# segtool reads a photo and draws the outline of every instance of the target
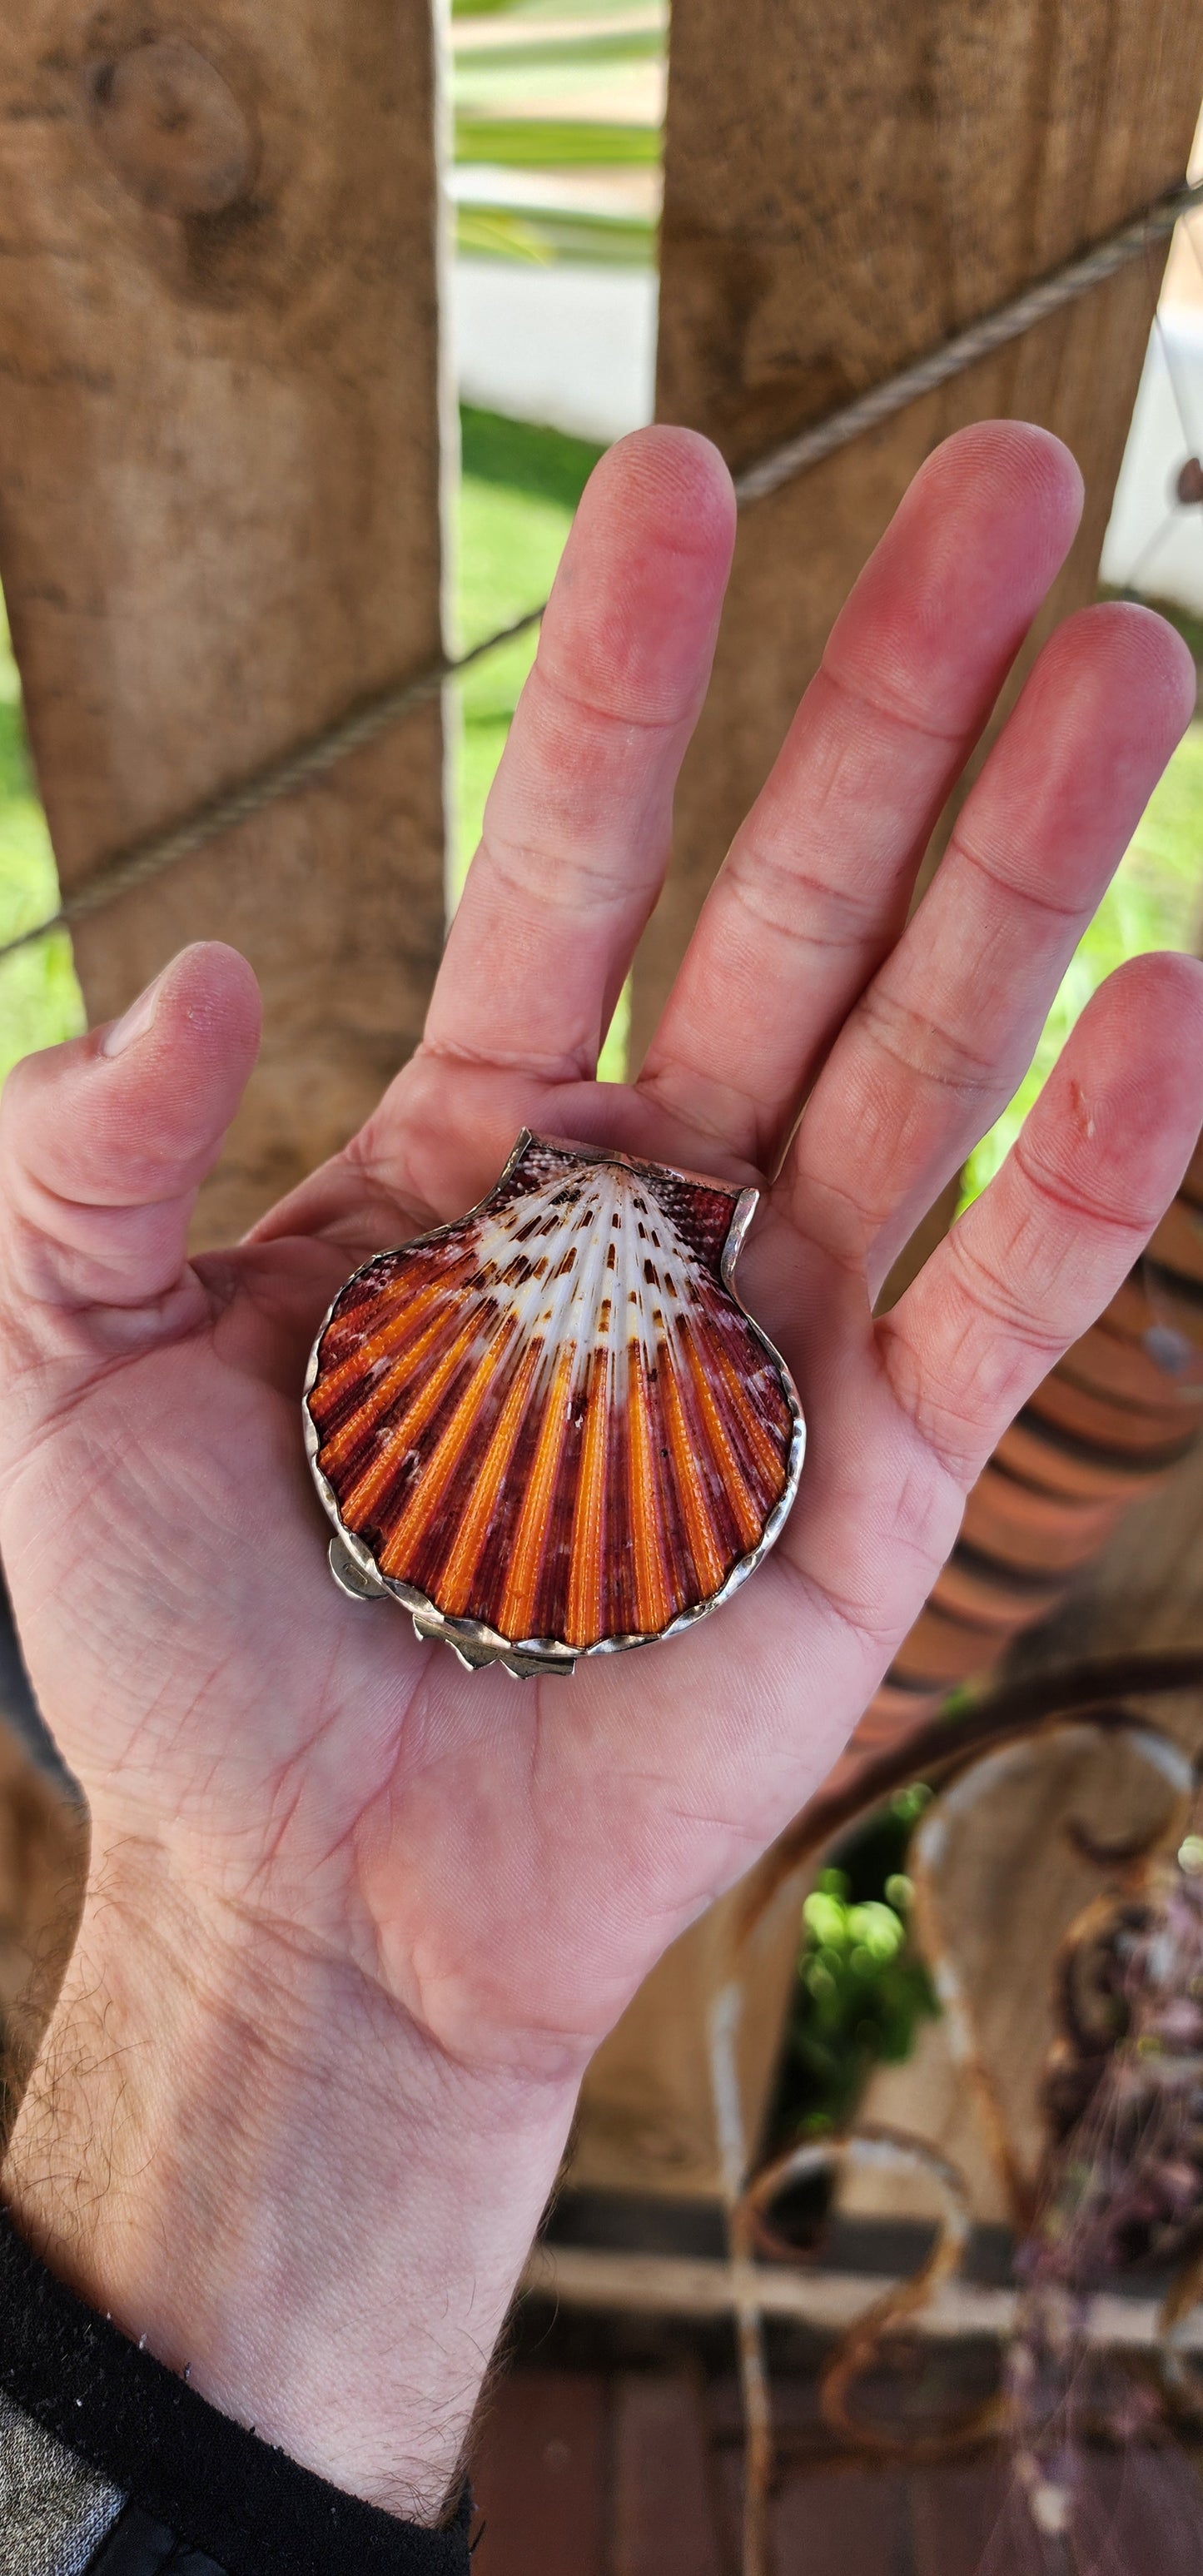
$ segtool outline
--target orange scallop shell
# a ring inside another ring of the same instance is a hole
[[[388,1590],[412,1611],[420,1634],[444,1636],[470,1665],[499,1660],[518,1673],[570,1669],[578,1656],[652,1641],[685,1627],[729,1596],[773,1544],[796,1493],[805,1436],[798,1399],[784,1362],[732,1293],[731,1274],[757,1195],[623,1156],[522,1135],[496,1188],[464,1218],[370,1261],[349,1280],[326,1317],[311,1358],[305,1401],[307,1443],[320,1495],[337,1529],[330,1560],[342,1584],[362,1596]]]

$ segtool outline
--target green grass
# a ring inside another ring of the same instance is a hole
[[[1083,1008],[1108,974],[1126,959],[1157,949],[1193,950],[1199,942],[1203,893],[1203,722],[1193,722],[1153,795],[1130,846],[1071,963],[1048,1018],[1031,1067],[1009,1107],[977,1149],[966,1168],[963,1204],[975,1199],[1001,1164]]]
[[[58,899],[57,876],[46,825],[32,778],[21,715],[19,682],[0,606],[0,945],[54,912]],[[79,1032],[85,1024],[83,1004],[73,967],[69,937],[61,931],[0,962],[0,1083],[23,1054]]]
[[[463,464],[458,541],[460,634],[465,648],[540,602],[550,589],[577,502],[601,449],[551,430],[532,428],[465,407],[462,413]],[[537,638],[534,629],[475,668],[459,686],[461,726],[458,772],[456,882],[460,884],[478,842],[485,801],[523,682],[533,661]]]
[[[456,210],[456,247],[461,255],[495,257],[547,265],[560,259],[583,263],[645,268],[653,264],[656,228],[651,221],[640,218],[518,207],[496,208],[488,205],[462,204]]]
[[[461,413],[463,471],[458,538],[459,633],[465,648],[542,600],[549,592],[578,499],[602,449],[556,431],[514,422],[464,406]],[[457,803],[453,890],[457,895],[480,838],[485,803],[521,689],[535,655],[535,630],[487,658],[458,684],[460,727],[457,748]],[[600,1069],[606,1078],[620,1078],[625,1063],[626,997],[609,1034]]]

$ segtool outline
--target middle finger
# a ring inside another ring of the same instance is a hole
[[[832,1038],[902,927],[913,882],[935,820],[1074,535],[1081,506],[1081,481],[1070,454],[1050,435],[1025,423],[991,422],[959,432],[929,457],[850,596],[771,773],[711,890],[639,1079],[640,1090],[759,1167],[771,1168]]]

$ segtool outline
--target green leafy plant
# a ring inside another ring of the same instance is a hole
[[[939,2011],[930,1977],[908,1934],[911,1887],[902,1864],[911,1829],[929,1793],[918,1787],[902,1794],[843,1848],[837,1864],[825,1869],[805,1903],[795,1988],[772,2123],[773,2142],[781,2148],[799,2137],[820,2136],[846,2127],[853,2119],[867,2080],[877,2064],[904,2060],[912,2051],[921,2024]]]
[[[461,410],[462,472],[459,537],[459,633],[468,645],[507,623],[549,591],[576,505],[602,448],[549,428],[536,427],[465,405]],[[485,802],[536,647],[534,630],[490,654],[457,685],[458,724],[453,892],[457,896],[479,839]],[[625,1070],[628,997],[623,993],[598,1066],[602,1079],[621,1079]]]

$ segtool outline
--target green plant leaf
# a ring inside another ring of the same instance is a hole
[[[656,26],[609,33],[595,32],[586,26],[579,35],[550,37],[536,40],[521,38],[503,44],[464,47],[455,58],[456,73],[470,74],[563,66],[572,69],[661,58],[665,50],[665,33]]]
[[[645,218],[604,215],[565,209],[491,206],[475,200],[459,207],[457,215],[457,247],[472,254],[553,262],[560,259],[611,266],[647,267],[655,263],[656,227]]]
[[[456,209],[456,247],[461,254],[477,256],[483,255],[547,265],[558,253],[540,228],[512,210],[469,204]]]
[[[658,166],[661,156],[661,134],[657,127],[598,121],[531,117],[487,118],[459,115],[455,123],[455,159],[524,168]]]

